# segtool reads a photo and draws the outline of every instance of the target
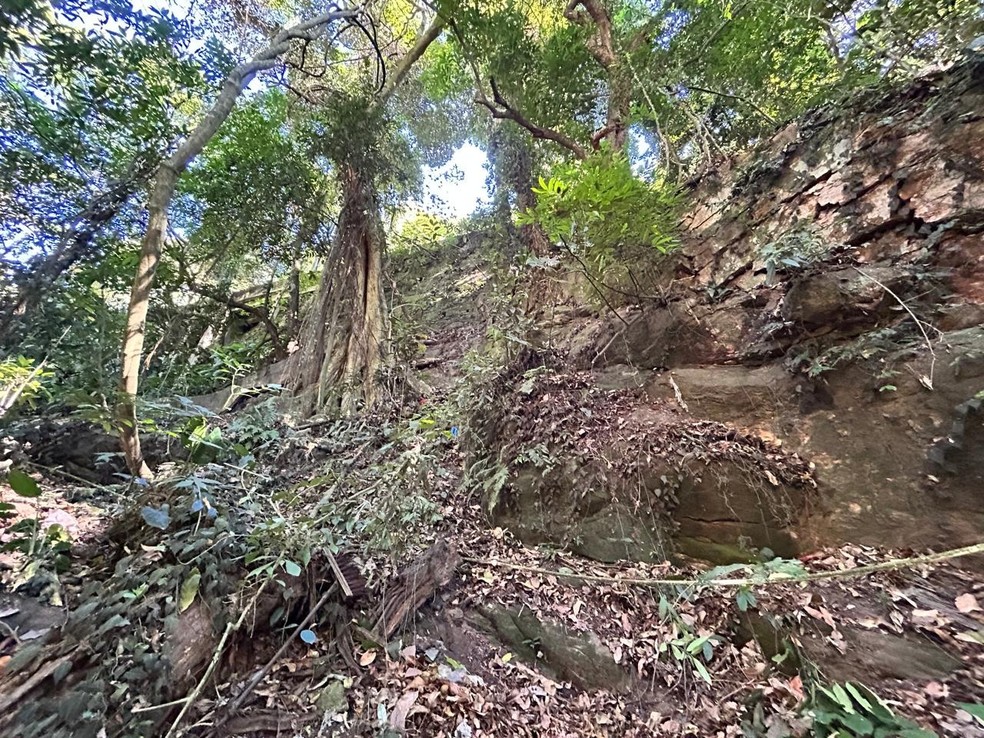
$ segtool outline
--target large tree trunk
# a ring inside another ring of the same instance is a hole
[[[300,349],[294,353],[287,380],[295,401],[294,410],[304,417],[324,411],[351,415],[361,408],[370,408],[378,402],[379,373],[387,356],[385,344],[388,328],[388,317],[383,300],[382,275],[385,238],[375,184],[371,176],[346,163],[336,161],[342,192],[342,205],[335,240],[323,271],[318,295],[301,328]],[[375,110],[384,106],[431,43],[438,38],[445,25],[444,19],[436,14],[397,66],[372,104]]]
[[[343,202],[334,243],[325,265],[318,296],[301,329],[301,347],[294,355],[288,381],[297,404],[295,408],[303,417],[326,410],[350,414],[361,408],[374,406],[378,398],[378,374],[385,358],[384,343],[388,319],[384,307],[381,281],[385,239],[375,187],[372,180],[349,166],[340,171]]]

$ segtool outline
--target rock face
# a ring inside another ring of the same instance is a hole
[[[751,153],[690,184],[681,249],[648,270],[647,299],[606,298],[616,311],[557,310],[543,342],[567,351],[568,365],[589,375],[583,392],[609,393],[610,421],[621,433],[602,437],[602,455],[587,448],[544,448],[554,461],[547,470],[501,439],[539,415],[513,415],[497,427],[499,458],[510,474],[495,500],[493,515],[528,541],[561,543],[598,558],[652,558],[673,538],[678,549],[710,558],[740,558],[739,549],[767,548],[784,556],[819,545],[847,542],[915,547],[967,545],[984,536],[984,327],[984,60],[977,58],[899,90],[861,98],[846,110],[821,109],[785,127]],[[636,487],[647,491],[642,500],[625,500],[625,480],[607,487],[599,483],[606,464],[617,466],[634,454]],[[726,430],[690,447],[667,443],[666,429],[698,429],[703,422]],[[772,468],[727,457],[728,445],[757,444],[781,463]],[[807,464],[817,493],[805,494],[775,475],[790,462]],[[675,479],[672,499],[659,508],[650,502],[662,476]],[[571,432],[594,433],[581,415]],[[639,418],[662,414],[658,432]],[[677,453],[692,454],[682,475]],[[670,523],[654,524],[655,507]],[[635,392],[631,401],[615,394]]]

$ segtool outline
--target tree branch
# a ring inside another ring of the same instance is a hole
[[[121,398],[117,406],[121,446],[128,466],[133,474],[148,478],[153,476],[141,453],[136,410],[136,398],[139,387],[141,358],[143,352],[147,314],[168,220],[168,212],[180,175],[217,132],[234,108],[243,91],[258,72],[272,68],[289,49],[294,40],[309,40],[320,36],[332,22],[342,20],[355,21],[360,11],[336,9],[282,30],[251,60],[236,67],[228,74],[212,107],[195,128],[177,147],[174,152],[157,170],[149,196],[147,225],[141,245],[139,261],[131,290],[122,350]]]
[[[752,101],[741,96],[729,93],[717,91],[701,87],[685,82],[684,85],[694,91],[735,100],[747,104],[757,113],[773,125],[777,125],[778,121]]]
[[[401,61],[379,95],[377,105],[381,106],[385,104],[405,78],[414,64],[422,57],[431,43],[436,40],[445,27],[446,23],[439,15],[435,15],[434,19],[424,33],[419,37],[414,45]]]
[[[488,109],[491,113],[493,118],[511,120],[525,129],[535,138],[553,141],[570,151],[581,160],[588,158],[588,152],[579,144],[571,138],[556,130],[539,126],[530,121],[519,111],[507,103],[499,91],[494,80],[490,78],[490,83],[493,93],[494,102],[490,102],[481,89],[480,83],[476,80],[477,87],[475,101]]]

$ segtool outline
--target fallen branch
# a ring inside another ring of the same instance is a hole
[[[443,541],[439,541],[414,563],[401,573],[393,584],[387,589],[371,631],[386,640],[394,633],[402,622],[436,593],[438,589],[448,583],[461,560],[454,548]]]
[[[166,734],[165,738],[171,738],[176,735],[181,723],[191,706],[195,702],[220,661],[229,637],[241,627],[245,621],[247,616],[253,609],[260,596],[272,579],[267,578],[257,589],[247,606],[243,608],[238,619],[227,624],[222,636],[213,654],[212,660],[205,672],[183,701],[182,707]]]
[[[803,583],[831,579],[851,578],[878,572],[891,571],[938,563],[961,557],[984,554],[984,542],[969,546],[908,558],[896,559],[839,570],[812,572],[800,575],[785,575],[777,573],[765,578],[720,579],[682,578],[639,578],[570,573],[508,562],[469,557],[462,557],[463,562],[499,568],[505,568],[558,577],[558,580],[569,579],[618,585],[651,587],[656,586],[740,587]]]
[[[338,589],[338,581],[326,591],[304,619],[294,630],[290,637],[286,639],[277,651],[259,671],[257,671],[240,693],[229,704],[227,709],[230,716],[235,712],[247,697],[270,671],[290,645],[295,642],[301,631],[308,627],[318,612],[328,600]],[[344,581],[340,577],[339,581]]]

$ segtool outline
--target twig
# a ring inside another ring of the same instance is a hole
[[[595,290],[614,315],[628,328],[630,325],[626,319],[617,312],[591,274],[589,268],[579,256],[572,250],[563,237],[561,237],[561,241],[564,247],[570,255],[576,259],[581,266],[585,275],[591,283]]]
[[[925,341],[928,350],[931,356],[931,363],[928,377],[920,377],[919,379],[921,384],[931,391],[934,389],[933,384],[934,371],[936,360],[936,355],[930,339],[927,332],[924,327],[924,323],[895,292],[886,285],[857,267],[853,268],[862,276],[870,280],[880,287],[893,297],[912,318],[916,324]]]
[[[260,585],[247,606],[243,609],[235,623],[228,623],[214,652],[213,657],[206,671],[185,699],[182,709],[176,717],[164,738],[171,738],[177,734],[178,728],[191,706],[198,697],[217,666],[224,651],[225,646],[231,634],[239,629],[245,621],[247,614],[251,611],[266,587],[272,580],[268,578]]]
[[[118,493],[119,490],[113,487],[118,487],[122,484],[110,486],[97,483],[66,471],[60,466],[46,466],[30,460],[25,460],[21,463],[27,467],[31,468],[50,475],[58,475],[76,481],[89,487],[110,493]]]
[[[679,387],[672,376],[671,374],[669,377],[669,381],[673,389],[675,397],[678,403],[685,412],[689,412],[689,408],[683,398],[681,391]]]
[[[276,653],[268,661],[250,680],[240,693],[229,704],[227,710],[229,715],[233,714],[241,705],[246,698],[270,671],[290,645],[292,644],[299,634],[303,630],[313,621],[318,611],[338,589],[338,581],[326,591],[304,619],[295,629],[289,638],[285,640]]]
[[[338,563],[331,551],[326,550],[325,553],[331,568],[336,578],[336,581],[341,588],[343,593],[346,598],[353,598],[353,592]]]
[[[160,704],[144,706],[139,706],[131,708],[130,712],[135,713],[148,712],[166,708],[172,707],[186,703],[189,699],[188,696]]]
[[[513,569],[554,576],[560,579],[570,579],[601,582],[613,585],[641,586],[645,587],[662,585],[712,587],[739,587],[802,583],[830,579],[849,578],[884,571],[890,571],[943,562],[951,559],[973,555],[984,554],[984,542],[969,546],[903,559],[895,559],[841,570],[823,571],[790,576],[776,574],[767,579],[757,578],[731,579],[643,578],[609,576],[569,573],[507,562],[482,559],[471,557],[462,557],[463,561],[480,565]]]
[[[17,644],[21,644],[21,640],[18,635],[16,630],[10,625],[2,620],[0,620],[0,626],[6,629],[10,637],[14,639]]]

